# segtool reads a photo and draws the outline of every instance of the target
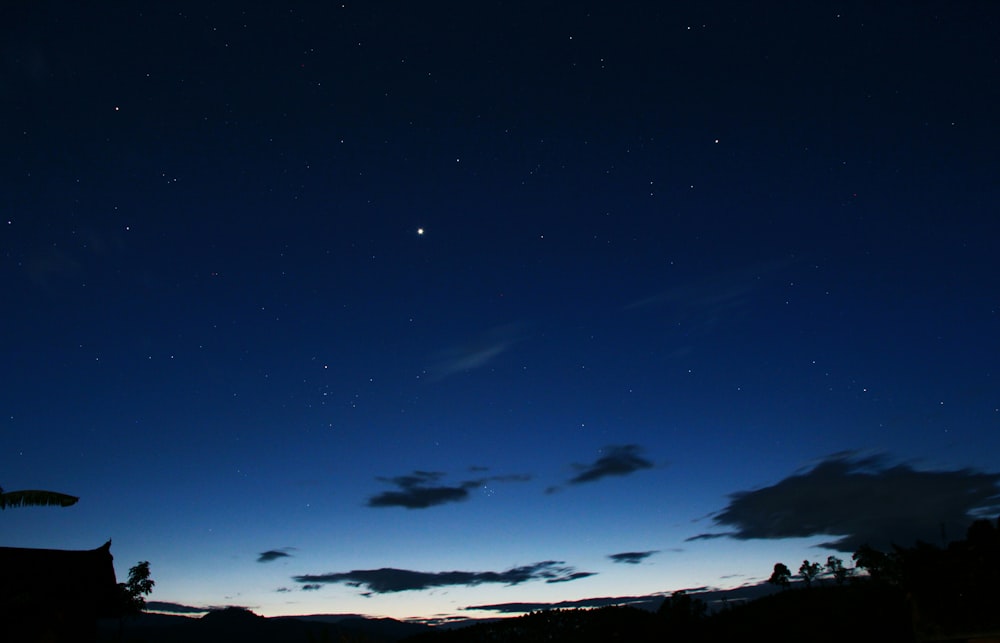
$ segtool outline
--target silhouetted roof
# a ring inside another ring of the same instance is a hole
[[[100,547],[92,550],[61,550],[0,547],[0,614],[58,610],[63,612],[96,617],[117,616],[115,600],[117,585],[109,541]]]

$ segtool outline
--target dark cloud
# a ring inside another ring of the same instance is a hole
[[[387,491],[371,497],[367,503],[369,507],[403,507],[409,509],[422,509],[446,503],[464,501],[469,497],[469,489],[476,486],[475,482],[463,482],[456,486],[446,486],[434,485],[444,474],[436,472],[415,471],[413,474],[388,478],[378,478],[384,482],[388,482],[399,487],[399,491]]]
[[[258,609],[253,607],[237,605],[213,605],[205,607],[205,611],[212,612],[224,611],[229,610],[238,610],[250,612],[254,609]]]
[[[796,538],[823,535],[835,537],[821,545],[841,552],[854,552],[864,543],[880,549],[894,545],[909,546],[918,540],[934,544],[961,537],[973,518],[1000,513],[1000,474],[968,470],[917,470],[906,464],[890,466],[882,456],[860,457],[852,453],[840,453],[829,457],[810,470],[790,476],[770,487],[731,494],[728,506],[713,516],[714,524],[728,531],[696,535],[688,540],[728,537],[742,540]]]
[[[441,472],[415,471],[411,474],[389,478],[378,478],[379,480],[396,485],[400,489],[393,491],[387,491],[370,497],[366,505],[370,507],[403,507],[409,509],[423,509],[447,503],[464,501],[470,497],[470,490],[482,486],[488,482],[519,482],[529,480],[531,476],[523,475],[492,476],[464,481],[452,486],[435,484],[445,475]]]
[[[631,552],[623,552],[609,555],[608,558],[616,563],[633,564],[638,564],[658,552],[658,550],[649,550],[651,551]]]
[[[318,590],[322,588],[322,584],[314,583],[310,584],[303,584],[301,588],[304,591],[314,591]]]
[[[596,575],[594,572],[573,572],[563,576],[559,576],[547,579],[545,583],[559,583],[568,582]]]
[[[642,449],[638,445],[630,444],[628,445],[610,445],[604,448],[605,454],[594,462],[588,465],[575,465],[581,472],[570,480],[569,484],[578,484],[596,481],[608,476],[619,476],[628,475],[642,469],[653,468],[653,463],[639,456]]]
[[[471,586],[490,583],[512,585],[534,580],[543,580],[549,583],[566,582],[594,574],[587,572],[579,572],[560,561],[544,561],[529,565],[516,567],[500,572],[473,572],[465,571],[425,572],[388,568],[313,575],[304,575],[292,577],[296,582],[310,584],[341,583],[360,588],[365,588],[371,593],[380,594],[449,586]]]
[[[685,542],[693,542],[701,540],[710,540],[729,537],[734,537],[734,532],[723,532],[721,533],[705,533],[696,535],[685,539]]]
[[[276,550],[270,550],[259,553],[257,560],[257,562],[262,563],[271,562],[280,558],[288,557],[292,556],[286,551],[292,548],[284,548]]]

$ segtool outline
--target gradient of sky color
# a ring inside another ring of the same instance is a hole
[[[858,542],[959,537],[972,516],[1000,512],[998,175],[999,9],[990,2],[584,3],[127,3],[121,6],[34,2],[4,11],[0,76],[0,296],[5,385],[0,389],[0,486],[59,490],[82,498],[73,508],[25,508],[0,512],[3,545],[85,549],[112,539],[118,574],[149,559],[158,601],[196,607],[240,604],[265,615],[340,612],[404,618],[495,613],[468,607],[648,594],[692,587],[730,587],[766,579],[774,562],[843,556]]]

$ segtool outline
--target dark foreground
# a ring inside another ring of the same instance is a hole
[[[434,642],[455,643],[495,641],[602,642],[606,641],[659,642],[724,642],[757,640],[773,642],[861,642],[914,641],[914,637],[905,597],[892,588],[863,584],[847,587],[819,587],[789,590],[705,615],[700,611],[696,600],[672,607],[668,601],[658,613],[626,607],[540,612],[499,622],[477,625],[449,632],[434,632],[409,638],[414,643]]]
[[[552,610],[449,630],[385,619],[344,619],[327,623],[315,617],[264,618],[237,607],[211,613],[199,619],[144,616],[121,631],[106,622],[99,638],[104,641],[143,641],[151,643],[228,641],[234,643],[355,642],[466,643],[516,641],[524,642],[579,643],[607,641],[693,643],[744,641],[839,643],[923,642],[928,641],[1000,643],[1000,521],[977,520],[970,526],[966,538],[940,548],[922,543],[910,548],[895,547],[886,553],[864,546],[852,557],[866,575],[849,579],[848,574],[832,574],[836,582],[815,580],[815,573],[805,574],[799,588],[791,585],[787,566],[777,563],[770,582],[784,590],[708,613],[706,604],[693,595],[678,592],[665,599],[656,611],[617,606],[594,609]]]
[[[916,619],[912,600],[897,587],[862,581],[839,586],[831,585],[786,590],[707,615],[703,604],[692,598],[665,602],[657,613],[628,606],[573,610],[552,610],[454,629],[443,629],[385,619],[378,620],[352,619],[329,623],[289,618],[264,618],[243,610],[232,609],[209,614],[199,619],[165,617],[161,620],[126,624],[121,640],[154,643],[190,642],[275,643],[364,642],[457,643],[518,641],[522,642],[577,643],[614,641],[631,642],[730,642],[735,641],[873,643],[927,641],[1000,641],[1000,630],[992,633],[982,628],[934,630],[934,625]],[[100,641],[118,641],[117,623],[105,623]]]

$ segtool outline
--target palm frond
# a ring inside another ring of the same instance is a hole
[[[57,492],[38,490],[25,490],[4,492],[0,488],[0,509],[12,508],[28,506],[59,506],[66,507],[75,504],[80,498]]]

